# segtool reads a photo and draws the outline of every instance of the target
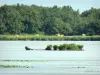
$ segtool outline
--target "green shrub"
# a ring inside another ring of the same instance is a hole
[[[58,46],[59,45],[55,45],[51,46],[53,45],[48,45],[45,50],[52,50],[52,46],[53,48],[53,50],[57,50],[57,49],[61,51],[64,50],[82,50],[83,46],[84,45],[71,44],[64,44],[60,45]]]
[[[77,45],[78,48],[82,50],[83,46],[84,45]]]
[[[58,47],[59,50],[64,50],[63,45],[61,45],[59,46]]]
[[[27,50],[31,50],[29,47],[25,46],[26,51]]]
[[[62,45],[64,50],[67,50],[68,46],[68,44],[64,44]]]
[[[55,44],[53,47],[54,50],[57,50],[58,48],[57,44],[56,46]]]
[[[69,50],[80,50],[78,46],[75,44],[69,44],[67,48]]]
[[[44,50],[52,50],[52,45],[47,45],[46,49]]]
[[[59,48],[57,49],[62,50],[67,50],[68,45],[67,44],[63,44],[57,47]]]
[[[63,44],[57,47],[59,48],[57,49],[62,50],[67,50],[68,44]]]

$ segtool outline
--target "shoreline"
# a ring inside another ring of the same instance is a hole
[[[80,35],[76,36],[59,36],[51,35],[53,36],[43,35],[38,35],[40,36],[32,35],[0,35],[0,41],[4,41],[2,40],[6,41],[10,41],[8,40],[13,41],[19,41],[17,40],[24,41],[100,41],[100,36],[98,35],[97,37],[96,35],[92,36],[78,36]]]

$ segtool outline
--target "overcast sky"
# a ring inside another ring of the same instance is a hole
[[[59,6],[68,5],[73,6],[71,7],[75,10],[79,9],[80,11],[81,12],[85,10],[87,10],[91,8],[92,7],[96,8],[100,8],[100,0],[0,0],[0,5],[9,4],[9,5],[18,3],[22,4],[20,3],[30,5],[32,4],[45,6],[49,6],[58,5]]]

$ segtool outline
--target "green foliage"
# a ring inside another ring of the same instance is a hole
[[[83,49],[83,45],[71,44],[62,44],[60,45],[53,45],[53,50],[57,50],[57,49],[61,51],[68,50],[82,50]],[[48,45],[46,48],[46,50],[52,50],[52,45]]]
[[[75,44],[69,44],[67,48],[69,50],[80,50],[79,46],[78,46]]]
[[[44,50],[52,50],[52,45],[47,45],[46,49]]]
[[[31,50],[29,47],[25,46],[26,51],[27,50]]]
[[[82,50],[83,46],[84,45],[77,45],[78,48]]]
[[[58,47],[59,50],[64,50],[63,45],[61,45],[59,46]]]
[[[63,44],[59,46],[58,45],[59,50],[67,50],[68,44]]]
[[[86,37],[80,36],[62,36],[64,37],[58,36],[50,36],[38,35],[40,36],[35,35],[23,34],[19,35],[0,35],[0,40],[48,40],[46,41],[51,40],[49,41],[56,40],[61,40],[74,41],[82,41],[80,40],[84,41],[82,40],[87,41],[100,41],[100,36],[84,36]]]
[[[28,66],[24,65],[26,66],[14,65],[0,65],[0,68],[33,68],[33,66]]]
[[[57,50],[58,48],[57,44],[56,46],[55,44],[53,47],[54,50]]]
[[[52,7],[46,7],[34,5],[29,6],[21,4],[22,5],[19,4],[15,5],[4,5],[0,7],[0,34],[40,34],[53,35],[57,34],[72,35],[80,35],[84,33],[84,34],[89,35],[100,35],[100,9],[91,8],[90,10],[85,11],[80,14],[78,10],[77,11],[73,10],[71,6],[69,6],[57,7],[56,5]],[[52,41],[52,38],[48,38],[51,39]],[[44,40],[44,38],[41,39]],[[39,39],[41,38],[36,38]]]

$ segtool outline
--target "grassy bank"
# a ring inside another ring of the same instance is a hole
[[[48,40],[52,41],[55,40],[59,40],[72,41],[100,41],[100,36],[51,36],[37,35],[0,35],[0,40],[43,40],[47,41]]]

